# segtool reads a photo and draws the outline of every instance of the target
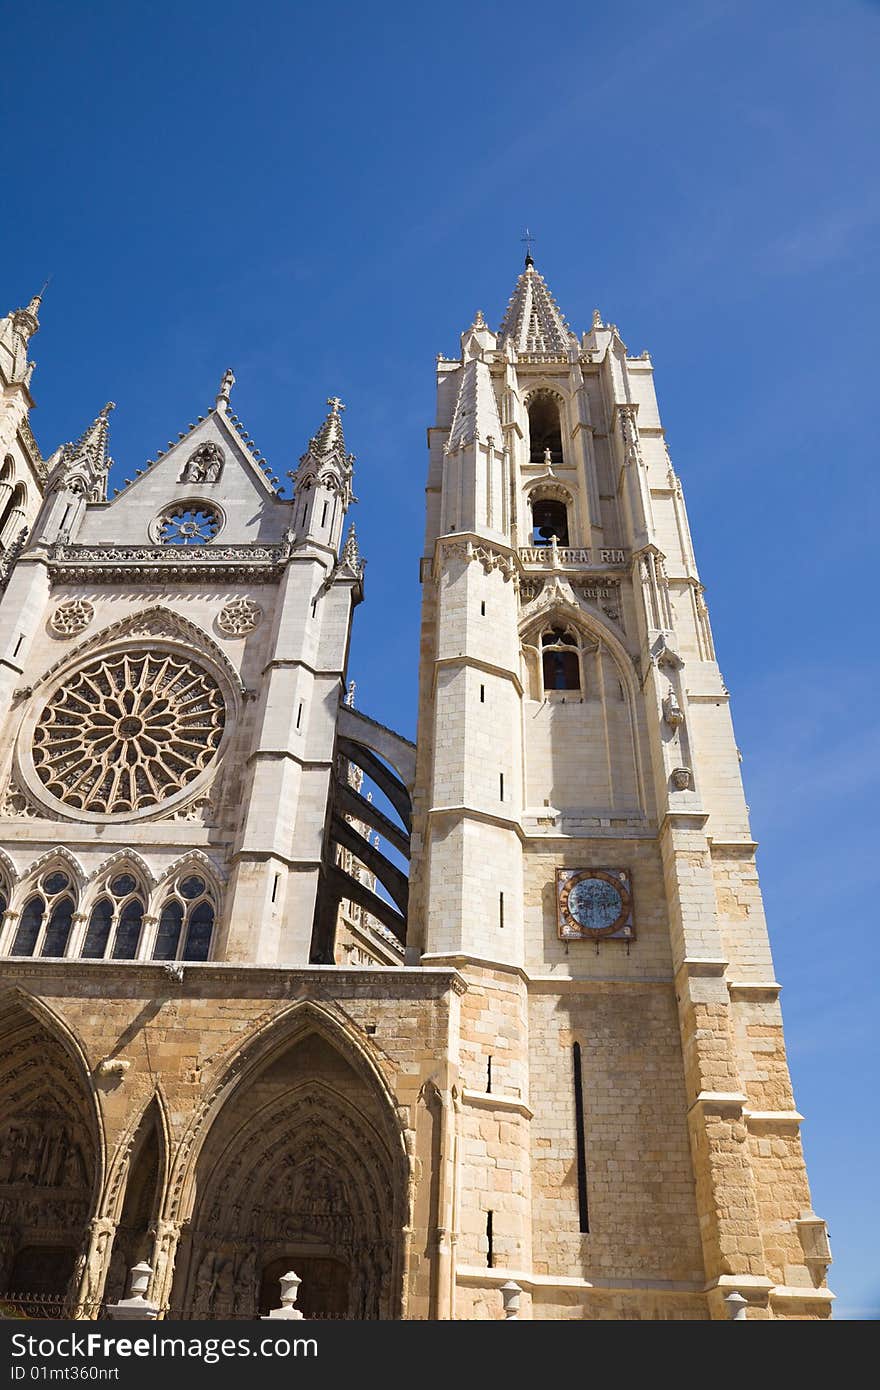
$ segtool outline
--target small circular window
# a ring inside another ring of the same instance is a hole
[[[211,541],[218,533],[222,524],[219,511],[210,505],[194,502],[182,504],[168,510],[161,515],[156,526],[156,537],[161,544],[174,545],[204,545]]]

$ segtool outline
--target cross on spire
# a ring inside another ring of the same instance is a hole
[[[529,265],[534,263],[531,252],[532,245],[536,239],[527,226],[521,240],[527,248],[525,264]]]
[[[346,408],[342,400],[337,396],[328,398],[326,403],[330,406],[333,414],[339,414],[340,411],[344,411]]]

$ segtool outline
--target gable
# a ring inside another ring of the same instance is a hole
[[[277,496],[229,422],[216,410],[192,429],[109,503],[89,505],[76,539],[78,543],[157,544],[160,539],[160,520],[163,515],[190,512],[207,517],[213,512],[217,521],[206,526],[204,531],[223,545],[281,541],[289,522],[290,503]]]

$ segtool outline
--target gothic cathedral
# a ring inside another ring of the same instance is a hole
[[[736,746],[679,482],[666,449],[648,355],[630,357],[616,327],[595,313],[588,332],[575,336],[529,255],[497,333],[477,313],[456,357],[437,360],[437,421],[430,427],[417,745],[357,707],[346,664],[355,609],[364,598],[363,564],[348,517],[355,476],[336,396],[283,489],[232,407],[233,373],[224,374],[213,406],[109,497],[109,404],[80,437],[43,459],[28,422],[40,297],[0,321],[0,1302],[92,1318],[127,1295],[134,1265],[160,1318],[252,1318],[278,1305],[279,1277],[295,1270],[306,1316],[388,1319],[582,1319],[828,1318],[826,1226],[812,1211]]]

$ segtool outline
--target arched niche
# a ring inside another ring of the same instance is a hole
[[[86,1242],[87,1227],[96,1205],[102,1175],[102,1142],[92,1087],[75,1042],[47,1011],[19,991],[11,991],[0,1000],[0,1288],[9,1294],[60,1297],[65,1295]]]
[[[355,1056],[323,1027],[305,1028],[285,1047],[281,1042],[217,1110],[196,1161],[188,1235],[179,1257],[171,1302],[172,1316],[196,1317],[251,1316],[277,1305],[279,1268],[294,1269],[303,1280],[299,1303],[305,1313],[373,1319],[398,1317],[402,1290],[402,1238],[407,1202],[406,1164],[397,1119],[384,1092]]]
[[[548,462],[555,464],[563,464],[562,423],[562,400],[554,391],[542,388],[532,393],[526,402],[529,432],[529,461],[533,464]],[[549,460],[546,454],[549,449]]]
[[[531,618],[522,634],[522,668],[526,700],[524,726],[525,742],[526,806],[537,809],[547,805],[577,815],[642,814],[643,804],[634,697],[631,678],[612,638],[573,606],[560,603]]]
[[[166,1172],[166,1148],[164,1128],[158,1104],[155,1098],[146,1109],[132,1140],[125,1189],[111,1253],[104,1294],[106,1302],[115,1302],[123,1298],[127,1291],[128,1274],[132,1266],[143,1261],[151,1262],[153,1251],[153,1230],[159,1214]]]

